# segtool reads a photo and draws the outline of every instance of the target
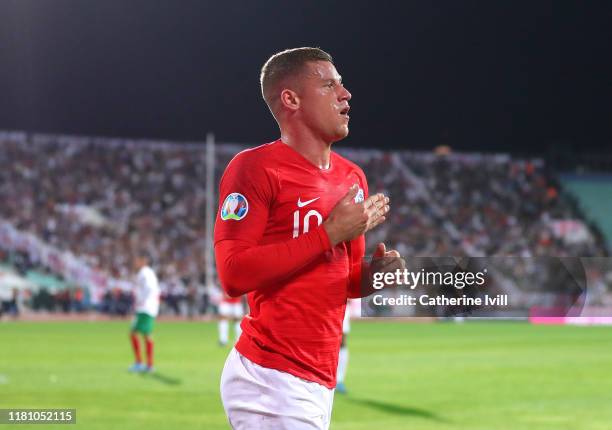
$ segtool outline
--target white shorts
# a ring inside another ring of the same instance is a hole
[[[284,430],[326,430],[330,425],[334,391],[314,382],[307,381],[287,373],[257,365],[242,355],[233,347],[226,361],[221,378],[221,396],[223,405],[231,426],[235,430]]]
[[[219,305],[219,314],[224,317],[230,318],[241,319],[244,315],[244,311],[242,303],[235,303],[221,302]]]
[[[343,321],[342,330],[342,334],[346,334],[350,333],[350,307],[351,306],[347,305]]]

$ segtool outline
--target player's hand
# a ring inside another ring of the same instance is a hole
[[[397,270],[405,270],[405,261],[400,255],[398,251],[394,250],[387,251],[384,243],[379,243],[370,261],[367,265],[367,270],[362,271],[362,282],[361,286],[360,297],[366,297],[380,290],[373,287],[374,284],[373,279],[375,273],[381,273],[394,272]],[[386,286],[391,287],[391,284],[385,284]]]
[[[366,232],[374,228],[386,220],[385,214],[389,212],[390,208],[389,204],[390,198],[381,193],[378,193],[365,199],[364,206],[371,216],[369,220],[369,223],[366,229]]]
[[[351,187],[347,193],[336,205],[323,225],[327,233],[332,246],[344,241],[349,241],[361,235],[385,221],[385,216],[389,210],[389,198],[380,193],[372,196],[360,203],[353,202],[359,190],[357,183]]]
[[[405,267],[405,260],[401,258],[399,251],[393,250],[387,251],[384,243],[379,243],[372,257],[370,264],[370,273],[379,272],[394,272],[398,269],[403,270]]]
[[[369,265],[368,276],[367,280],[361,280],[369,283],[366,287],[362,287],[362,291],[366,291],[370,294],[376,291],[373,287],[373,281],[374,273],[383,273],[394,272],[405,269],[405,260],[400,255],[398,251],[394,250],[387,251],[384,243],[379,243],[373,255]],[[390,284],[386,284],[386,286],[391,287],[395,285]]]

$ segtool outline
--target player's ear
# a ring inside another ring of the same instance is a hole
[[[297,93],[289,89],[283,89],[280,95],[280,99],[281,105],[290,110],[294,111],[300,108],[300,99]]]

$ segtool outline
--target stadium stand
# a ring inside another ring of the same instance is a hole
[[[582,212],[593,222],[592,228],[595,229],[601,228],[601,233],[605,238],[607,243],[612,243],[612,220],[609,215],[612,211],[612,179],[612,175],[608,174],[574,174],[572,175],[562,175],[561,180],[565,189],[572,193],[576,200],[576,205],[580,207]]]
[[[81,309],[91,303],[107,313],[125,314],[132,303],[122,295],[129,287],[131,254],[144,247],[152,255],[161,280],[165,312],[180,314],[199,312],[208,307],[209,295],[204,284],[205,186],[205,153],[203,145],[65,136],[29,135],[22,133],[0,133],[0,248],[4,249],[6,261],[18,266],[20,260],[27,259],[25,278],[45,291],[77,291],[75,287],[82,287],[77,303],[59,307],[63,309]],[[370,250],[377,241],[385,241],[405,255],[437,256],[442,255],[469,256],[499,255],[532,256],[608,256],[606,242],[597,228],[587,223],[579,207],[564,191],[556,175],[539,159],[521,160],[502,153],[495,155],[399,151],[355,150],[340,147],[339,151],[362,166],[370,182],[370,191],[383,191],[391,196],[392,220],[368,236]],[[218,144],[216,152],[216,181],[231,159],[243,146]]]

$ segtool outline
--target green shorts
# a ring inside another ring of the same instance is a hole
[[[154,324],[155,318],[150,315],[146,314],[147,313],[138,312],[135,316],[131,327],[131,331],[140,333],[144,335],[149,335],[152,333]]]

